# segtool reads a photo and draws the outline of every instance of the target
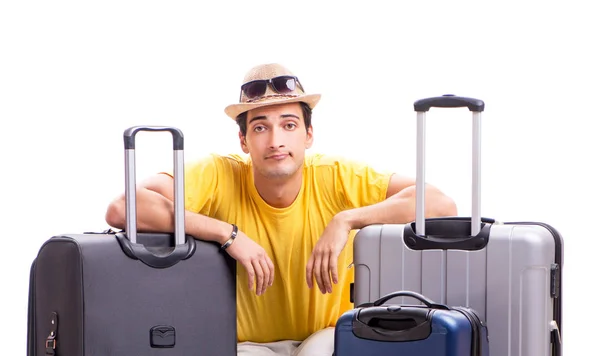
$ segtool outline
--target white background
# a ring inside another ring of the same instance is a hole
[[[483,116],[482,215],[504,221],[539,220],[555,226],[565,238],[564,291],[564,349],[567,356],[582,350],[594,355],[598,294],[591,291],[598,280],[598,209],[599,193],[597,113],[600,56],[597,50],[600,25],[590,2],[520,1],[422,1],[415,5],[392,5],[379,1],[334,3],[319,1],[276,2],[266,1],[4,1],[0,7],[0,121],[2,258],[0,262],[3,314],[2,355],[24,355],[29,267],[42,243],[55,234],[105,230],[104,213],[109,201],[124,189],[122,131],[137,124],[175,125],[184,131],[187,159],[213,152],[239,153],[236,124],[223,113],[224,106],[237,101],[242,78],[249,68],[263,62],[281,62],[299,76],[307,91],[324,94],[314,113],[315,144],[311,152],[341,153],[406,175],[415,175],[415,115],[412,105],[416,99],[449,93],[480,98],[487,104]],[[433,110],[427,115],[427,180],[456,198],[460,215],[470,215],[470,113],[466,110]],[[171,166],[170,136],[143,133],[138,136],[138,179]]]

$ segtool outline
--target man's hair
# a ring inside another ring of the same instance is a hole
[[[307,132],[311,124],[312,110],[306,103],[300,101],[301,109],[302,107],[303,117],[304,121]],[[245,138],[247,131],[247,112],[244,112],[237,116],[236,121],[239,127],[240,127],[240,131]]]

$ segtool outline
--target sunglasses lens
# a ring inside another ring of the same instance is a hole
[[[279,77],[275,78],[272,79],[272,83],[275,90],[279,93],[288,93],[294,91],[296,82],[294,77],[284,76],[283,77]]]
[[[261,96],[266,92],[266,88],[267,84],[265,81],[253,81],[255,82],[251,82],[244,84],[241,88],[245,95],[248,99],[252,99]]]

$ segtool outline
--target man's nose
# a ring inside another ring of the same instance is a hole
[[[276,128],[272,130],[271,131],[270,136],[270,140],[269,145],[271,149],[277,149],[283,147],[284,147],[283,136],[284,136],[280,129]]]

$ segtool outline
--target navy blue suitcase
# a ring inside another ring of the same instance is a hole
[[[486,325],[473,309],[462,307],[451,307],[435,303],[424,296],[410,291],[400,291],[386,295],[372,303],[366,303],[344,313],[339,319],[335,327],[334,356],[367,356],[371,355],[384,356],[390,355],[472,356],[489,356],[488,334]],[[383,304],[389,300],[401,296],[417,298],[424,305]]]

